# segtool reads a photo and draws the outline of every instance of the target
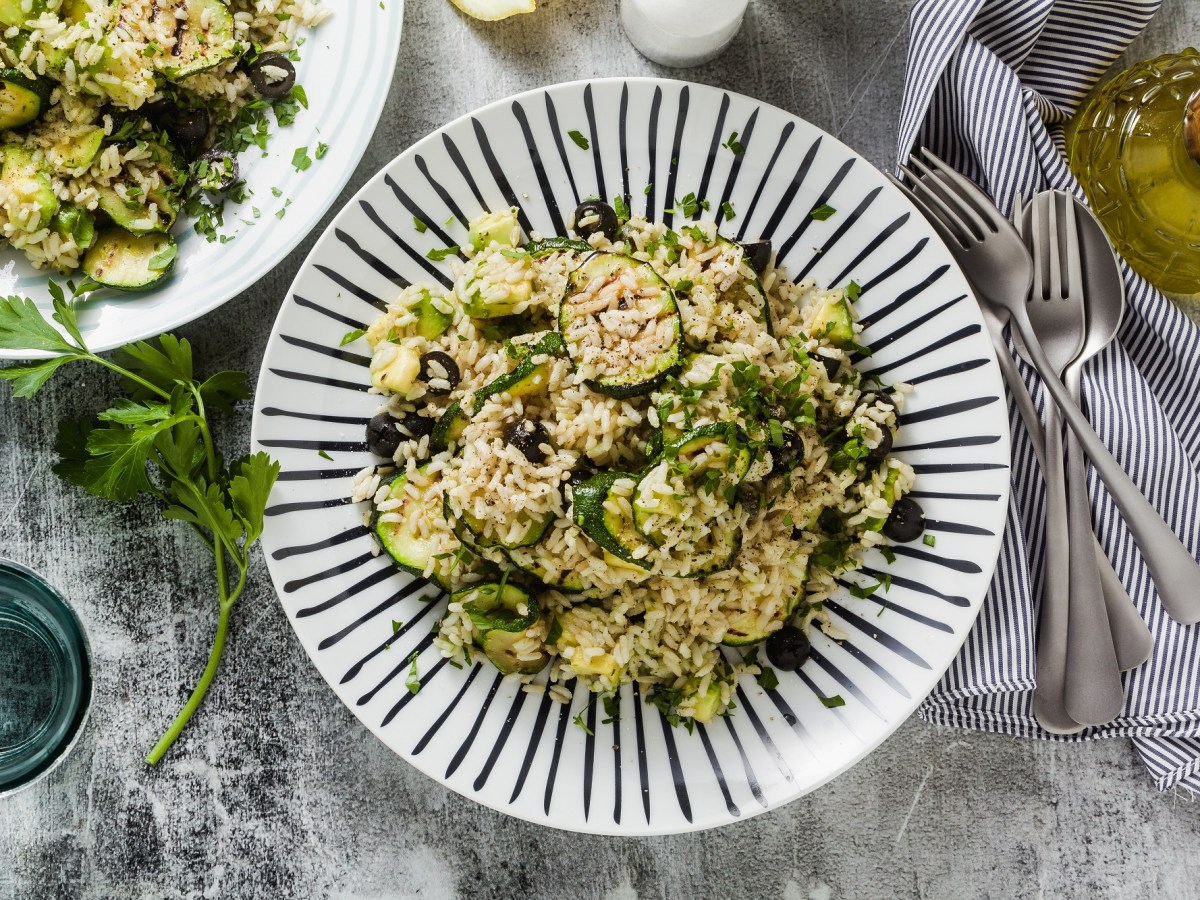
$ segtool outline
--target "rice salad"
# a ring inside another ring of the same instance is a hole
[[[434,642],[457,665],[484,658],[531,690],[569,701],[572,678],[604,695],[631,681],[674,723],[695,724],[732,710],[738,676],[749,673],[771,687],[769,666],[796,670],[808,656],[814,627],[839,637],[822,607],[841,575],[860,566],[863,550],[891,539],[912,540],[924,526],[919,507],[908,497],[914,471],[889,453],[908,386],[870,381],[853,366],[860,329],[852,314],[857,285],[820,289],[811,279],[793,283],[772,263],[770,243],[739,244],[701,220],[678,228],[617,214],[610,205],[589,200],[571,218],[574,237],[522,234],[516,209],[489,214],[470,225],[470,244],[455,257],[452,290],[425,283],[408,286],[367,330],[346,335],[343,344],[363,340],[371,347],[370,381],[382,404],[367,428],[367,446],[384,460],[359,472],[353,486],[377,548],[402,568],[435,582],[451,594]]]
[[[216,239],[225,198],[241,201],[246,195],[236,156],[250,145],[265,150],[271,109],[278,124],[288,125],[306,98],[294,78],[301,28],[318,24],[327,13],[315,0],[0,0],[0,243],[19,250],[36,267],[70,273],[79,270],[101,285],[128,290],[145,290],[165,278],[174,260],[176,244],[170,233],[178,218],[187,215],[210,241]]]

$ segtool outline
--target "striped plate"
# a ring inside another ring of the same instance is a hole
[[[403,14],[403,0],[385,2],[328,3],[335,12],[315,30],[301,32],[306,36],[297,68],[297,80],[305,89],[309,108],[301,111],[292,125],[274,132],[265,156],[249,151],[238,160],[253,196],[240,206],[227,205],[223,233],[235,236],[231,241],[209,243],[184,222],[175,229],[180,249],[173,274],[163,287],[141,296],[105,291],[80,309],[79,319],[84,338],[92,350],[102,350],[171,330],[214,309],[247,289],[271,270],[314,229],[339,194],[363,156],[387,98],[399,46]],[[34,270],[15,250],[0,250],[0,297],[14,293],[30,297],[48,309],[47,272]],[[301,173],[291,165],[296,148],[306,147],[311,157],[320,142],[328,144],[326,155]],[[29,357],[28,353],[0,350],[0,359]]]
[[[651,78],[569,83],[499,102],[442,128],[397,158],[352,200],[311,252],[282,308],[267,350],[256,401],[252,443],[282,460],[283,473],[271,500],[264,542],[274,583],[304,648],[343,702],[395,752],[452,789],[503,812],[555,827],[596,833],[655,834],[713,827],[770,809],[813,789],[864,757],[912,712],[954,658],[977,614],[997,557],[1008,492],[1009,426],[997,367],[966,282],[922,218],[873,167],[829,135],[784,111],[709,87]],[[891,590],[865,600],[842,593],[828,607],[845,640],[816,636],[813,656],[798,674],[781,672],[776,690],[743,681],[734,713],[690,733],[670,726],[628,686],[621,692],[616,721],[578,686],[570,707],[513,689],[487,664],[459,670],[439,658],[431,633],[445,605],[437,589],[372,556],[360,509],[348,502],[353,473],[371,462],[362,432],[378,401],[367,393],[367,356],[338,347],[343,333],[366,325],[403,284],[424,279],[449,284],[446,264],[428,261],[427,251],[466,241],[466,223],[484,210],[520,205],[524,227],[555,235],[582,197],[627,195],[635,211],[678,225],[674,199],[695,192],[730,237],[772,239],[790,274],[834,286],[855,278],[863,287],[859,307],[874,354],[861,367],[916,386],[896,442],[898,456],[913,464],[934,545],[897,545],[893,563],[872,552],[856,582],[892,575]],[[414,652],[421,686],[417,694],[406,687]],[[723,145],[736,130],[745,153],[737,156]],[[824,203],[838,211],[822,222],[808,214]],[[589,139],[585,150],[567,135],[576,129]],[[836,695],[845,703],[829,708],[821,700]],[[429,226],[417,234],[414,215]]]

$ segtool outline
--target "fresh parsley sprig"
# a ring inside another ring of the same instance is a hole
[[[92,362],[121,375],[126,393],[91,420],[61,422],[55,449],[61,457],[53,470],[65,480],[98,497],[123,503],[147,493],[161,502],[164,517],[186,522],[214,555],[219,611],[216,633],[206,667],[187,702],[145,760],[152,765],[161,760],[201,704],[217,670],[226,639],[232,607],[246,586],[251,548],[261,535],[266,502],[280,466],[262,451],[226,465],[214,442],[209,418],[213,412],[229,412],[235,402],[250,396],[245,372],[222,371],[202,381],[195,377],[190,344],[169,335],[124,346],[113,361],[88,350],[78,324],[75,302],[98,286],[91,281],[72,288],[69,300],[60,285],[51,280],[52,316],[66,334],[53,327],[32,300],[16,297],[0,298],[0,349],[42,352],[56,355],[0,369],[0,380],[10,381],[15,397],[32,398],[58,369],[75,362]]]

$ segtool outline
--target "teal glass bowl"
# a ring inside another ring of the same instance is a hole
[[[34,782],[62,760],[78,739],[90,708],[93,690],[88,642],[80,622],[58,592],[27,567],[0,558],[0,798]]]

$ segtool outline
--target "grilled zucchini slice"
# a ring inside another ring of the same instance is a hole
[[[131,292],[147,290],[165,279],[174,266],[177,250],[175,239],[169,234],[155,234],[135,235],[118,228],[110,228],[98,235],[82,260],[82,269],[88,277],[105,286]]]
[[[673,290],[648,264],[623,254],[596,252],[571,273],[560,309],[558,324],[574,367],[582,372],[590,389],[618,398],[627,398],[652,392],[679,365],[682,349],[682,324]],[[624,336],[631,325],[636,326],[636,337]]]

